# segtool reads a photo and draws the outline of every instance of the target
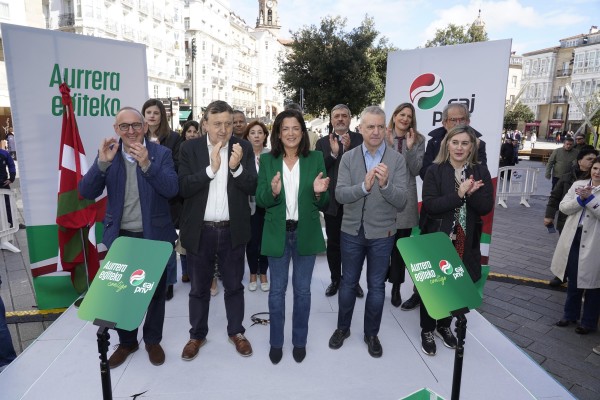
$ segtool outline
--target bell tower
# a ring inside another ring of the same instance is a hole
[[[278,0],[258,0],[259,7],[258,18],[257,17],[256,29],[268,30],[273,33],[275,37],[279,37],[279,32],[281,28],[277,8],[278,4]]]

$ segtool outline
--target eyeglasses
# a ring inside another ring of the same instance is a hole
[[[463,124],[467,122],[467,118],[461,117],[463,118],[449,118],[446,120],[456,124]]]
[[[142,123],[137,122],[135,123],[130,123],[132,124],[127,123],[123,123],[118,125],[118,127],[121,132],[128,132],[131,126],[131,129],[132,127],[134,131],[139,131],[142,129],[143,125]]]

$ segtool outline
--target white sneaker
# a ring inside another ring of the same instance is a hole
[[[599,345],[595,347],[591,350],[595,353],[599,355],[600,355],[600,345]]]
[[[256,291],[257,289],[257,282],[255,281],[253,282],[249,282],[248,289],[250,291]]]
[[[261,283],[261,290],[264,292],[268,292],[270,289],[270,283],[268,282],[263,282],[265,283]]]

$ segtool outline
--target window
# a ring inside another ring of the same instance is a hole
[[[190,21],[189,17],[185,17],[184,20],[184,28],[185,30],[189,30],[190,28]]]
[[[540,63],[540,74],[544,75],[547,71],[547,61],[546,59],[542,59]]]
[[[11,18],[10,17],[9,3],[0,2],[0,18],[7,19]]]
[[[515,75],[514,74],[511,78],[512,87],[517,87],[517,76]]]
[[[171,89],[172,88],[168,87],[166,89],[166,97],[171,97]]]
[[[153,96],[154,98],[158,98],[159,96],[159,89],[158,85],[154,85],[153,88]]]
[[[532,69],[532,73],[533,75],[537,75],[539,71],[539,62],[538,60],[534,60]]]

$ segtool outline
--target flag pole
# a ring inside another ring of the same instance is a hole
[[[75,307],[79,308],[90,286],[89,281],[89,273],[88,268],[86,242],[83,233],[83,228],[79,228],[80,237],[81,241],[84,261],[85,279],[87,287],[87,290],[83,293],[80,296],[74,303]],[[89,230],[89,225],[88,228]]]

